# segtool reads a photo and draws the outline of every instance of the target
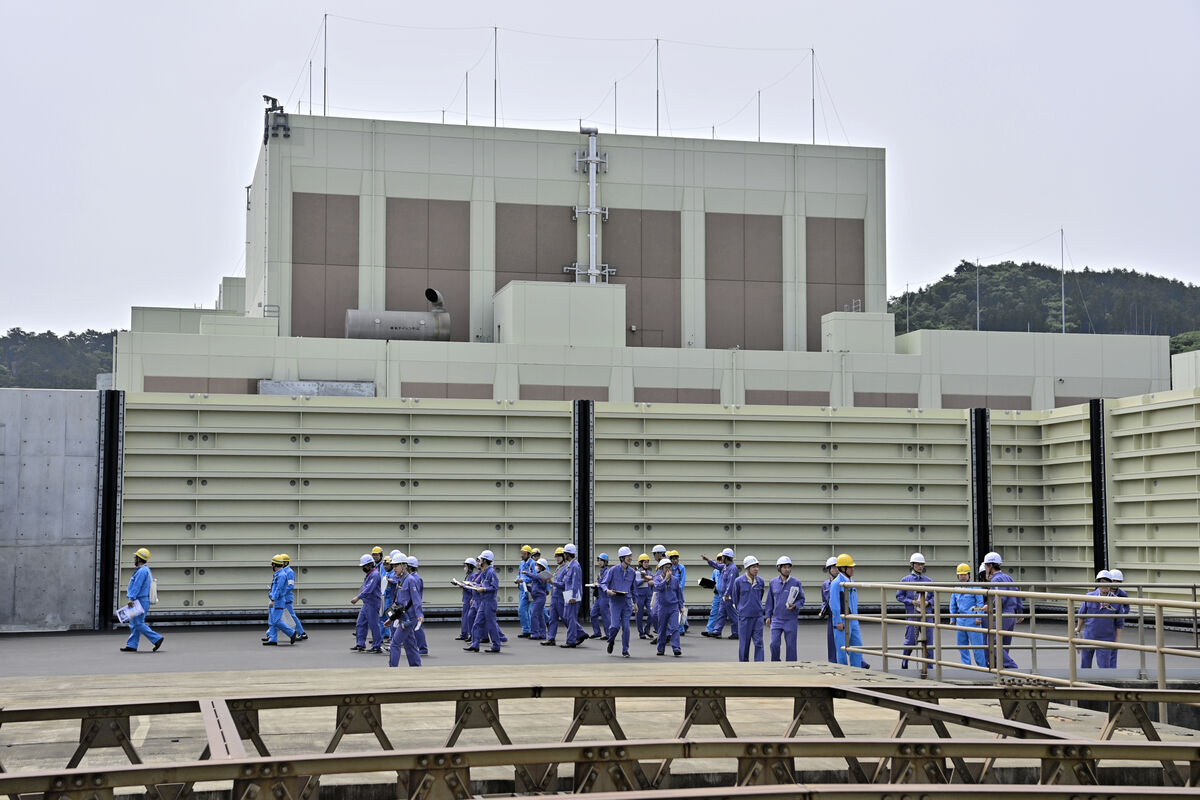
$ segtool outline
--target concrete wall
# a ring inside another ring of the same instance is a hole
[[[95,599],[99,446],[99,397],[96,391],[0,389],[0,630],[56,630],[92,627]]]

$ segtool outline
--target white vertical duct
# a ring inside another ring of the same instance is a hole
[[[580,170],[580,164],[587,163],[588,187],[588,204],[587,208],[573,207],[573,219],[577,219],[581,212],[588,215],[588,228],[589,256],[587,265],[582,265],[577,262],[564,268],[564,272],[575,272],[577,282],[595,284],[608,282],[608,276],[616,272],[606,265],[598,263],[598,222],[601,214],[606,222],[609,209],[597,207],[598,166],[602,164],[607,172],[607,154],[597,154],[597,142],[598,128],[581,128],[580,132],[588,135],[588,151],[576,153],[576,171]]]

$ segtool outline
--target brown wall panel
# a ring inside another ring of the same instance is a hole
[[[423,269],[429,266],[429,201],[418,199],[389,197],[386,201],[385,264],[387,268]]]
[[[626,346],[680,347],[681,292],[680,217],[678,212],[618,209],[610,211],[609,221],[603,227],[601,260],[618,271],[609,279],[612,283],[626,285]],[[637,332],[628,330],[629,326],[637,326]]]
[[[854,394],[854,407],[887,407],[887,394],[884,392],[856,392]]]
[[[808,217],[806,221],[806,279],[808,283],[836,284],[836,256],[835,219]]]
[[[820,407],[829,405],[829,399],[830,395],[828,391],[788,391],[788,404],[792,405],[811,406]]]
[[[1055,408],[1081,404],[1084,403],[1088,403],[1091,398],[1087,397],[1073,397],[1065,396],[1061,397],[1055,396]]]
[[[806,265],[807,351],[819,351],[823,348],[820,339],[820,317],[827,312],[851,309],[855,300],[865,301],[865,244],[863,220],[810,217],[806,219]]]
[[[706,235],[706,260],[706,275],[706,345],[715,349],[737,346],[758,350],[782,350],[783,344],[782,263],[782,218],[777,216],[726,214],[705,215]]]
[[[837,283],[835,290],[835,296],[834,311],[855,311],[854,301],[859,301],[860,310],[864,310],[865,302],[865,287],[861,284],[849,284]]]
[[[783,316],[783,299],[781,282],[773,283],[748,281],[744,284],[745,298],[745,327],[744,348],[751,350],[783,350],[782,320]]]
[[[505,272],[527,273],[536,274],[537,246],[537,230],[536,205],[496,203],[495,209],[496,263],[497,274]],[[496,290],[504,285],[497,282]]]
[[[658,387],[635,387],[634,392],[634,402],[643,402],[652,403],[656,402],[669,403],[673,403],[678,402],[678,390],[674,388]]]
[[[952,394],[943,394],[941,397],[941,407],[944,409],[958,409],[981,408],[988,407],[988,397],[984,395]]]
[[[1031,410],[1032,406],[1031,397],[1028,395],[989,395],[987,399],[989,408],[1004,410]]]
[[[208,379],[199,377],[155,376],[147,375],[143,377],[143,391],[150,392],[203,393],[208,391]]]
[[[717,280],[709,279],[705,281],[706,301],[706,347],[710,349],[725,349],[737,346],[745,347],[745,282],[738,280]]]
[[[330,265],[325,268],[325,291],[324,336],[330,338],[344,338],[346,310],[358,308],[359,270],[357,266]]]
[[[446,269],[468,271],[470,267],[470,203],[466,201],[428,200],[428,212],[429,266],[431,270]]]
[[[782,283],[782,217],[761,215],[745,215],[745,280],[752,281]]]
[[[293,207],[292,212],[292,262],[325,264],[326,195],[322,194],[304,193],[293,193],[292,198]]]
[[[321,337],[325,335],[325,268],[323,264],[292,263],[292,309],[291,336]]]
[[[559,386],[549,385],[521,384],[519,391],[519,399],[524,400],[548,400],[559,401],[564,400],[563,387]]]
[[[886,407],[891,408],[916,408],[918,405],[918,394],[914,393],[904,393],[888,392],[886,399]]]
[[[330,265],[359,266],[359,197],[346,195],[326,195],[326,247],[325,264]]]
[[[560,206],[542,206],[537,207],[537,260],[536,265],[539,280],[561,281],[571,280],[569,276],[563,272],[563,268],[577,261],[577,236],[578,222],[573,220],[570,209]]]
[[[836,286],[832,284],[809,282],[806,287],[807,329],[807,350],[818,352],[823,350],[821,339],[821,316],[833,310],[835,306]]]
[[[682,403],[699,404],[716,404],[720,402],[720,391],[716,389],[705,389],[679,388],[677,394],[678,402]]]
[[[836,284],[865,284],[865,246],[864,221],[860,219],[835,219]]]
[[[610,209],[608,221],[602,225],[602,251],[601,260],[617,270],[617,277],[630,278],[640,277],[642,273],[642,211],[626,209]]]
[[[749,405],[788,405],[788,392],[785,390],[763,390],[747,389],[745,392],[745,402]]]
[[[492,384],[426,382],[404,381],[401,388],[402,396],[421,398],[478,399],[492,399],[494,393]]]
[[[584,399],[603,402],[608,400],[608,387],[582,386],[559,386],[524,384],[520,388],[520,400],[565,400]]]
[[[643,277],[676,278],[681,277],[681,214],[676,211],[664,211],[642,210],[641,259]]]
[[[644,336],[641,344],[645,346],[676,347],[681,345],[681,281],[678,277],[672,278],[643,277],[641,281],[642,287],[642,301],[641,316],[643,328],[649,333],[655,331],[661,332],[658,343],[654,343],[652,335]]]
[[[745,278],[745,235],[744,214],[705,213],[705,271],[707,280],[733,280],[740,281]]]
[[[210,377],[208,381],[208,392],[214,394],[236,394],[240,395],[257,394],[257,387],[258,379],[234,378],[224,378]]]
[[[385,310],[427,310],[428,305],[423,295],[425,289],[429,287],[429,270],[422,268],[397,268],[385,270]]]

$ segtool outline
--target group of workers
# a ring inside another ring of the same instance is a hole
[[[614,564],[605,552],[597,556],[595,583],[584,584],[576,545],[569,543],[555,549],[553,569],[536,547],[522,546],[515,585],[519,588],[520,638],[539,640],[543,646],[555,646],[559,625],[565,628],[563,648],[576,648],[590,638],[604,638],[611,655],[620,633],[621,655],[628,658],[632,623],[640,639],[650,639],[661,657],[669,646],[676,657],[683,655],[679,638],[687,632],[687,610],[683,599],[687,576],[678,551],[658,545],[634,559],[631,548],[620,547]],[[738,566],[733,549],[725,547],[715,559],[700,556],[713,570],[711,578],[700,578],[699,585],[714,591],[705,637],[720,638],[727,622],[741,661],[765,661],[764,628],[770,630],[771,661],[796,661],[798,621],[806,596],[788,555],[776,559],[776,576],[765,582],[756,556],[748,555]],[[362,603],[356,622],[354,652],[389,653],[389,666],[397,666],[403,651],[410,666],[420,666],[429,649],[423,626],[423,580],[418,559],[395,549],[386,555],[378,545],[359,559],[364,579],[351,604]],[[1017,589],[998,552],[988,552],[978,568],[984,580],[972,582],[970,565],[958,564],[955,577],[965,590],[951,593],[949,611],[962,664],[991,668],[996,643],[984,636],[990,611],[998,614],[1002,664],[1007,670],[1018,667],[1009,652],[1014,626],[1025,609],[1020,597],[1003,595],[990,610],[981,591],[985,582],[993,588]],[[508,640],[500,629],[497,614],[500,583],[491,549],[463,560],[464,578],[451,582],[462,588],[462,616],[459,639],[467,643],[464,651],[498,653]],[[827,654],[829,662],[870,669],[856,649],[862,647],[853,557],[844,553],[826,560],[820,617],[827,620]],[[1117,642],[1129,608],[1120,569],[1098,571],[1097,586],[1079,606],[1074,634],[1090,642]],[[293,643],[309,638],[293,608],[296,578],[287,553],[271,558],[272,578],[268,594],[268,628],[261,644],[277,647],[280,633]],[[153,591],[149,549],[139,548],[133,555],[134,570],[126,594],[131,632],[123,652],[136,652],[143,636],[157,652],[165,639],[146,624]],[[907,668],[914,649],[932,663],[934,655],[927,632],[935,593],[912,586],[895,592],[908,617],[900,667]],[[1081,648],[1081,667],[1116,668],[1117,649],[1100,647]],[[919,551],[909,556],[909,572],[899,580],[904,584],[930,583],[924,556]],[[592,634],[586,633],[578,617],[584,589],[593,590]]]

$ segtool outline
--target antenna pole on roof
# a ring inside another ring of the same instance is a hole
[[[656,136],[660,135],[659,108],[660,104],[659,95],[661,63],[660,54],[660,40],[656,37],[656,46],[655,50],[656,58],[656,89],[655,93],[656,101]]]
[[[614,134],[618,133],[617,114],[617,94],[618,82],[614,80],[613,89],[613,103],[614,125]]]
[[[497,127],[498,111],[498,28],[494,26],[493,31],[494,71],[493,90],[493,127]]]
[[[465,125],[469,125],[469,70],[465,74],[465,100],[464,123]]]
[[[757,95],[757,125],[758,129],[757,140],[761,143],[761,90],[758,90]]]
[[[327,41],[328,13],[323,16],[323,116],[327,116],[327,103],[328,99],[327,84],[327,51],[328,53]]]
[[[810,48],[810,76],[811,86],[810,90],[811,106],[812,134],[812,144],[815,144],[815,48]]]
[[[1066,334],[1065,315],[1065,266],[1063,258],[1064,240],[1064,232],[1060,226],[1060,279],[1061,319],[1062,333]]]

